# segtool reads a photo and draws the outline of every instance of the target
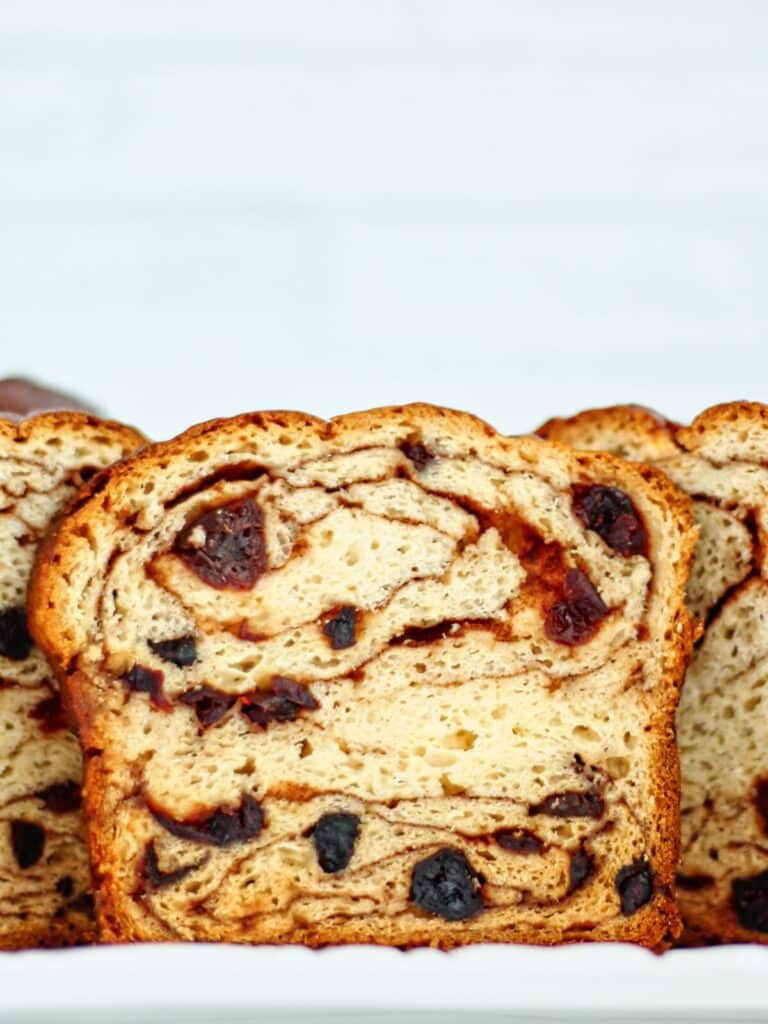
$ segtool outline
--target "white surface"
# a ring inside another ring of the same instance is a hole
[[[0,376],[21,371],[69,386],[159,438],[206,417],[255,408],[296,407],[323,414],[418,398],[469,408],[506,431],[526,431],[552,413],[621,400],[642,401],[683,419],[715,400],[768,397],[768,131],[768,4],[760,0],[491,2],[487,0],[184,0],[0,0]],[[746,949],[683,952],[658,960],[638,951],[477,949],[451,955],[358,950],[327,952],[200,949],[99,950],[0,957],[0,1016],[8,1020],[98,1020],[165,1007],[161,1020],[192,1020],[196,1012],[218,1021],[254,1019],[248,1007],[305,1008],[309,1021],[325,1011],[403,1007],[462,1011],[475,1006],[565,1020],[598,1007],[647,1019],[767,1019],[765,952]]]
[[[3,0],[0,4],[0,373],[25,370],[79,389],[159,438],[200,419],[253,408],[296,407],[324,414],[417,398],[473,409],[505,431],[525,431],[553,412],[619,400],[642,400],[683,419],[714,400],[767,396],[768,256],[768,5],[762,0],[647,0],[642,4],[604,0],[327,0],[89,0]]]
[[[475,1020],[638,1022],[765,1021],[768,1016],[766,985],[768,950],[754,947],[677,951],[662,957],[629,946],[576,947],[553,949],[495,946],[475,947],[447,954],[424,949],[409,952],[361,947],[314,952],[298,948],[197,946],[146,946],[0,955],[0,1019],[26,1024],[55,1019],[58,1024],[134,1021],[182,1022],[286,1021],[351,1020],[446,1021],[467,1024]]]

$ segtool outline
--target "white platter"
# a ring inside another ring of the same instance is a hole
[[[19,1024],[126,1024],[140,1021],[167,1024],[220,1024],[352,1021],[371,1024],[387,1021],[462,1024],[475,1021],[562,1022],[753,1022],[768,1020],[768,949],[747,946],[675,951],[662,957],[628,946],[584,946],[548,949],[492,945],[469,948],[447,954],[429,950],[401,951],[363,947],[337,948],[315,952],[298,947],[138,946],[0,954],[0,1020]]]

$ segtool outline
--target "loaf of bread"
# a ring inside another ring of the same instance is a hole
[[[102,477],[88,499],[61,521],[37,559],[30,607],[33,634],[53,661],[76,716],[87,759],[85,800],[102,935],[108,940],[206,940],[454,946],[479,941],[627,940],[658,948],[679,930],[672,889],[678,844],[678,768],[673,729],[679,684],[691,640],[683,593],[696,537],[687,500],[656,471],[532,438],[506,439],[470,415],[419,404],[321,420],[299,413],[252,414],[205,424],[128,459]],[[621,529],[609,536],[588,508],[603,493],[620,494],[627,511]]]
[[[89,874],[80,812],[81,754],[75,737],[70,733],[50,668],[29,637],[25,608],[27,584],[35,552],[53,517],[93,473],[138,447],[143,439],[132,430],[76,412],[47,413],[19,423],[0,417],[0,949],[68,944],[89,939],[93,928],[92,899],[89,889]]]
[[[16,420],[27,418],[34,413],[53,410],[78,410],[95,414],[95,410],[85,404],[77,397],[54,390],[25,378],[5,378],[0,381],[0,417]]]
[[[768,708],[765,687],[768,680],[768,576],[765,535],[768,518],[768,406],[741,402],[708,409],[686,428],[668,422],[647,410],[631,406],[589,411],[567,420],[552,420],[541,429],[542,435],[591,449],[602,449],[654,464],[694,498],[694,514],[701,531],[688,590],[688,605],[704,626],[683,689],[678,718],[678,735],[682,765],[682,855],[677,887],[688,942],[743,941],[768,942]]]

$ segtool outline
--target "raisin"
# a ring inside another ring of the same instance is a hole
[[[27,618],[24,609],[16,607],[7,609],[0,613],[0,655],[15,661],[22,661],[28,657],[32,648],[32,641],[27,628]]]
[[[47,809],[55,813],[64,813],[79,810],[82,802],[80,785],[74,781],[70,780],[65,782],[53,784],[35,794],[45,805]]]
[[[334,873],[345,869],[350,862],[359,831],[359,817],[350,813],[329,813],[323,815],[312,828],[311,833],[320,866],[325,873]]]
[[[434,458],[433,454],[420,442],[411,442],[407,441],[400,445],[400,450],[413,464],[419,472],[423,471],[426,467]]]
[[[170,662],[181,668],[188,667],[195,663],[197,656],[195,638],[191,635],[185,635],[180,637],[163,641],[148,641],[148,645],[155,654],[163,660]]]
[[[624,556],[640,554],[648,556],[648,537],[639,512],[627,494],[617,488],[596,485],[574,487],[573,511],[587,528],[594,531],[614,550]]]
[[[172,885],[180,881],[197,868],[199,864],[185,866],[169,872],[160,870],[156,851],[153,843],[149,842],[146,846],[144,857],[142,861],[140,872],[143,881],[153,888],[160,888]]]
[[[615,883],[620,900],[622,913],[626,916],[630,916],[650,901],[653,895],[653,876],[649,863],[642,858],[619,870],[616,876]]]
[[[556,817],[577,817],[598,819],[602,817],[604,809],[603,801],[600,795],[593,791],[580,792],[576,791],[567,791],[550,795],[538,804],[529,807],[529,815],[537,815],[541,814]]]
[[[587,576],[579,569],[569,569],[564,575],[564,598],[550,607],[545,617],[545,631],[548,638],[556,642],[572,646],[588,641],[596,632],[600,624],[609,612],[607,607]]]
[[[60,695],[57,693],[41,701],[29,711],[29,717],[39,721],[42,732],[49,733],[67,729],[69,724],[62,705]]]
[[[135,665],[129,672],[121,677],[123,683],[131,692],[145,693],[149,695],[152,704],[157,708],[163,710],[170,710],[171,705],[162,690],[164,677],[162,671],[150,669],[140,665]]]
[[[337,650],[348,648],[355,645],[356,641],[357,610],[351,606],[344,606],[323,625],[323,632],[330,640],[332,649]]]
[[[43,853],[45,841],[45,832],[43,828],[35,823],[14,819],[11,823],[11,843],[15,858],[20,868],[25,869],[31,867],[39,861]]]
[[[686,891],[699,891],[711,887],[714,883],[713,877],[705,874],[689,875],[678,873],[676,877],[676,883],[678,888]]]
[[[307,686],[294,680],[278,676],[273,676],[271,690],[255,691],[240,698],[242,712],[251,722],[265,728],[270,721],[294,721],[302,710],[316,710],[320,706]]]
[[[56,884],[56,889],[59,894],[66,899],[68,899],[73,895],[74,889],[74,880],[69,876],[64,876],[58,880]]]
[[[463,920],[473,916],[484,908],[480,890],[481,878],[472,867],[463,853],[447,846],[430,857],[417,863],[413,868],[410,892],[410,899],[427,912],[451,921]]]
[[[237,698],[205,685],[184,693],[178,698],[181,703],[193,707],[199,721],[205,727],[211,726],[220,720],[236,702]]]
[[[745,928],[764,933],[768,933],[768,870],[747,878],[732,880],[732,904],[737,917],[741,925]]]
[[[250,590],[268,566],[264,533],[264,518],[261,510],[252,498],[243,498],[208,511],[188,525],[177,538],[174,549],[199,578],[213,587],[246,590]]]
[[[594,870],[594,863],[592,858],[582,846],[580,849],[570,855],[569,879],[569,894],[573,892],[584,884],[592,874]]]
[[[522,828],[514,828],[497,831],[493,836],[499,846],[512,852],[525,855],[540,854],[544,848],[544,842],[533,832]]]
[[[222,847],[238,842],[243,842],[259,835],[264,825],[264,813],[258,801],[250,795],[245,795],[237,809],[230,811],[219,808],[212,813],[197,815],[187,820],[178,821],[150,805],[150,810],[156,821],[170,833],[182,839]]]

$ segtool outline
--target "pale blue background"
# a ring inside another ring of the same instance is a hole
[[[742,396],[768,399],[768,2],[396,0],[187,0],[0,0],[0,373],[27,371],[97,397],[104,407],[162,437],[198,419],[250,408],[296,407],[322,413],[422,398],[470,408],[509,432],[528,429],[550,413],[618,400],[642,400],[681,418],[714,401]]]

